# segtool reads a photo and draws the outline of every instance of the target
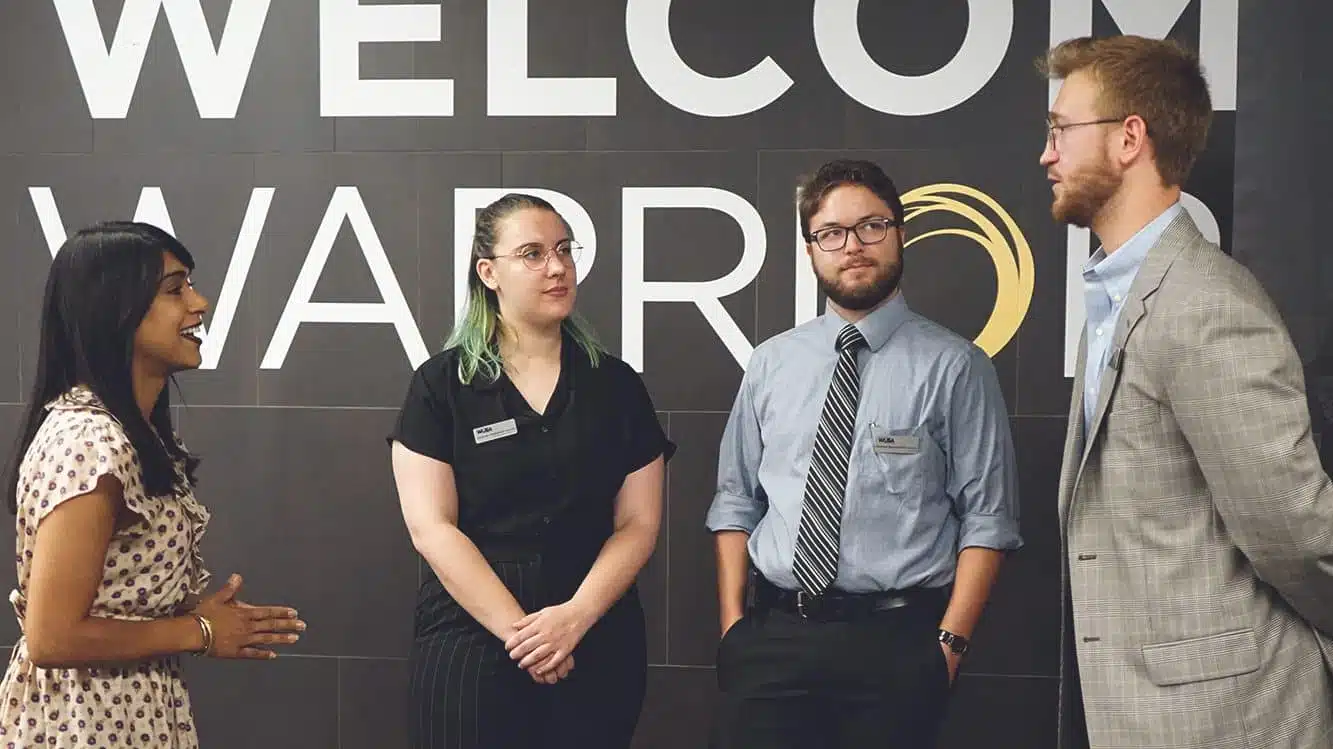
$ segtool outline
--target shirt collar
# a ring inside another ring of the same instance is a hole
[[[1123,298],[1127,294],[1138,269],[1146,256],[1168,226],[1182,208],[1181,202],[1177,201],[1138,231],[1116,251],[1108,255],[1103,246],[1099,246],[1084,266],[1083,273],[1086,280],[1100,282],[1119,297]]]
[[[865,339],[870,350],[877,351],[883,346],[897,329],[914,315],[907,303],[903,292],[899,289],[879,307],[854,324]],[[823,315],[823,331],[828,339],[830,350],[835,350],[837,335],[848,322],[831,309]]]

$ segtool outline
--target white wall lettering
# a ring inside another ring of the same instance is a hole
[[[439,5],[403,4],[360,5],[356,0],[320,0],[320,87],[321,115],[327,117],[445,117],[453,115],[454,86],[452,79],[382,79],[364,80],[360,78],[360,44],[372,42],[432,42],[441,40],[441,18]]]
[[[200,0],[125,0],[114,37],[109,45],[103,37],[92,0],[52,0],[92,119],[125,119],[136,88],[160,7],[164,10],[200,116],[206,119],[229,119],[235,117],[270,6],[270,0],[233,0],[218,46],[214,48]]]
[[[706,117],[734,117],[759,110],[775,101],[793,84],[792,80],[771,57],[766,57],[744,73],[728,77],[714,77],[701,74],[688,66],[680,56],[671,37],[669,25],[670,0],[628,0],[626,7],[626,33],[630,54],[643,79],[656,94],[668,103],[688,113]]]
[[[904,76],[885,70],[875,63],[866,49],[857,22],[859,0],[816,0],[814,8],[814,36],[819,53],[830,75],[844,92],[865,106],[883,113],[910,116],[929,115],[955,107],[975,95],[994,75],[1007,52],[1013,28],[1013,0],[968,0],[969,23],[962,45],[951,61],[935,72],[920,76]]]
[[[643,371],[643,308],[647,302],[689,302],[696,305],[740,366],[745,369],[754,346],[720,302],[721,298],[741,290],[756,278],[762,266],[766,249],[766,233],[760,214],[747,200],[731,192],[713,187],[627,187],[622,189],[623,251],[622,289],[622,359],[639,371]],[[742,256],[736,267],[720,278],[702,282],[674,282],[648,281],[644,279],[644,215],[647,210],[663,208],[707,208],[730,215],[742,229]]]
[[[419,366],[429,355],[410,308],[396,279],[384,248],[357,188],[353,186],[339,186],[335,190],[260,365],[261,369],[280,369],[301,323],[392,324],[413,368]],[[310,301],[344,220],[350,225],[383,301],[371,303],[335,303]]]
[[[616,112],[616,78],[565,78],[553,77],[529,78],[528,48],[529,44],[528,0],[488,0],[487,41],[487,113],[491,116],[614,116]]]

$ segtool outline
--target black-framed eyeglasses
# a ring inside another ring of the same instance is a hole
[[[1053,145],[1057,143],[1057,139],[1066,130],[1073,128],[1091,125],[1110,124],[1118,124],[1123,122],[1127,116],[1116,118],[1104,118],[1092,120],[1069,123],[1057,123],[1048,119],[1045,124],[1046,126],[1046,143]]]
[[[581,254],[582,246],[573,240],[560,243],[548,250],[544,249],[538,245],[525,245],[513,253],[495,256],[520,259],[526,268],[533,271],[541,271],[547,267],[552,256],[558,256],[562,262],[572,267],[576,264]]]
[[[814,242],[823,252],[835,252],[844,249],[850,232],[855,234],[862,245],[871,245],[884,241],[892,228],[901,225],[897,219],[879,217],[864,220],[852,226],[828,226],[806,235],[806,242]]]

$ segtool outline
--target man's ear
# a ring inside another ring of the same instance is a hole
[[[1126,165],[1143,155],[1150,155],[1152,150],[1146,121],[1140,115],[1129,115],[1120,129],[1122,141],[1120,159]]]

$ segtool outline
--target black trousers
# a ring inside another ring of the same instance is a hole
[[[946,660],[938,639],[938,626],[946,601],[917,603],[846,622],[818,622],[778,610],[749,613],[729,630],[718,645],[717,676],[722,698],[714,727],[713,744],[716,749],[853,748],[916,749],[934,747],[951,691]]]
[[[502,641],[487,631],[459,606],[432,575],[422,587],[417,602],[414,642],[409,657],[409,738],[412,749],[525,749],[538,746],[559,749],[628,749],[633,736],[645,692],[647,657],[644,618],[637,594],[633,589],[591,628],[574,652],[575,667],[565,679],[554,685],[538,684],[508,656]],[[540,561],[492,563],[498,575],[528,613],[568,599],[567,585],[545,581]]]

